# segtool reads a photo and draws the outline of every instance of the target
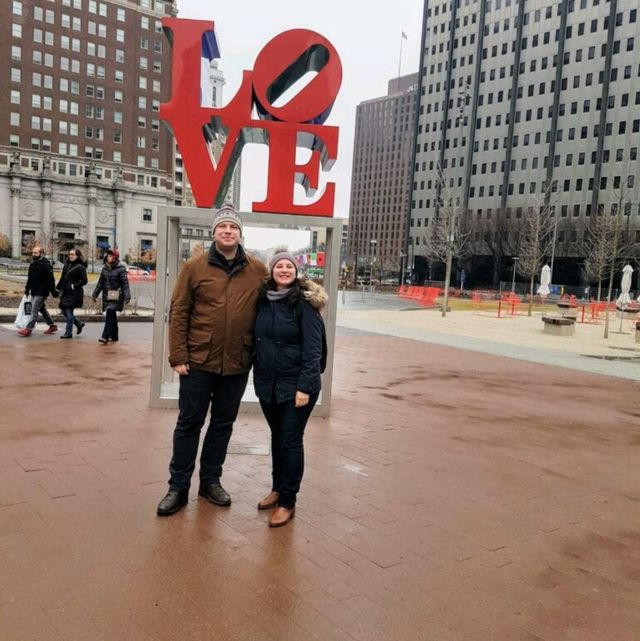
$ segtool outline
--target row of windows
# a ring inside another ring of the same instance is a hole
[[[88,12],[101,17],[108,17],[108,5],[103,2],[98,2],[94,0],[88,0],[85,5]],[[35,5],[34,10],[34,20],[41,20],[45,19],[47,23],[54,24],[54,12],[51,10],[45,10],[41,7]],[[12,13],[22,17],[24,9],[22,0],[13,0],[12,5]],[[82,10],[82,0],[62,0],[62,5],[73,9]],[[115,7],[117,20],[123,22],[127,22],[127,13],[124,7]],[[149,29],[150,20],[148,16],[140,16],[140,25],[142,29]],[[158,12],[164,12],[164,3],[160,1],[154,1],[154,9]],[[70,17],[66,14],[62,14],[61,26],[66,27],[70,26],[67,22]],[[151,8],[151,0],[141,0],[140,4],[142,8]],[[155,20],[155,31],[161,32],[162,28],[159,20]],[[79,20],[79,17],[72,20]],[[76,30],[80,30],[79,26]]]
[[[626,180],[619,176],[614,176],[613,180],[609,181],[608,177],[600,177],[599,190],[604,191],[609,187],[617,190],[624,186],[631,190],[635,185],[635,175],[628,175]],[[469,187],[469,198],[480,197],[491,197],[503,195],[503,185],[487,185],[483,184],[478,186],[474,185]],[[539,193],[539,185],[535,182],[526,183],[522,182],[519,183],[509,183],[507,187],[507,195],[512,196],[516,194],[521,195],[535,195]],[[576,179],[573,191],[578,192],[586,191],[593,192],[595,185],[595,180],[592,176],[588,181],[586,189],[584,180],[580,178]],[[551,192],[556,194],[559,190],[565,193],[572,191],[572,183],[571,179],[565,179],[560,186],[557,181],[552,182]],[[427,200],[427,209],[430,205],[431,201]],[[431,187],[431,181],[428,181],[428,187]]]
[[[630,121],[630,127],[627,120],[618,121],[615,131],[613,123],[605,123],[604,136],[621,135],[632,133],[640,133],[640,118]],[[508,145],[508,137],[497,138],[474,141],[474,152],[479,152],[481,142],[483,151],[496,150],[501,148],[506,149]],[[512,149],[520,146],[539,145],[542,141],[541,132],[525,133],[520,139],[520,134],[512,135]],[[572,127],[567,130],[567,140],[571,141],[579,139],[584,140],[589,139],[589,127],[585,125],[579,128]],[[442,149],[441,140],[428,142],[424,142],[422,146],[422,152],[434,151]],[[457,148],[459,140],[457,137],[452,139],[448,138],[445,141],[445,149]],[[591,135],[596,139],[600,136],[600,124],[594,124]],[[556,141],[562,142],[564,138],[564,129],[556,129]],[[551,135],[548,130],[545,134],[545,143],[550,143]],[[462,137],[460,146],[466,146],[466,138]]]
[[[76,59],[70,59],[62,55],[59,59],[59,70],[68,72],[81,74],[81,62]],[[54,68],[54,56],[48,53],[44,53],[35,49],[32,53],[32,62],[36,65],[42,65],[49,68]],[[106,79],[106,70],[105,66],[87,62],[84,71],[85,75],[89,77],[96,77],[102,79]],[[151,88],[154,93],[161,93],[161,81],[153,79],[149,83],[149,79],[144,76],[138,76],[138,88],[144,90]],[[125,79],[124,71],[120,69],[114,69],[114,80],[118,83],[124,83]],[[21,51],[20,47],[12,46],[12,60],[17,61],[21,61]],[[139,63],[141,69],[146,70],[147,58],[140,58]],[[161,72],[161,63],[154,61],[153,66],[154,72]]]
[[[591,4],[587,0],[567,0],[563,0],[557,4],[556,15],[560,17],[562,9],[562,4],[568,2],[567,12],[570,13],[574,12],[577,6],[581,10],[586,10],[589,6],[593,7],[610,2],[610,0],[590,0]],[[517,3],[517,0],[493,0],[487,0],[485,7],[488,14],[494,9],[499,11],[502,7],[508,8]],[[427,13],[427,17],[437,16],[441,13],[443,15],[451,8],[449,2],[444,2],[443,4],[428,8]],[[536,9],[536,10],[524,13],[523,22],[525,25],[529,24],[532,15],[534,22],[539,22],[542,16],[542,9]],[[458,8],[472,4],[476,4],[479,0],[464,0],[464,5],[462,0],[453,0],[456,4]],[[553,7],[550,5],[544,9],[544,17],[549,20],[553,14]],[[616,14],[616,25],[622,25],[622,14]],[[460,27],[460,19],[456,19],[456,28]],[[465,20],[464,25],[468,24]]]
[[[100,159],[104,159],[104,151],[102,148],[86,145],[81,149],[77,143],[62,142],[58,143],[57,153],[64,156],[79,157],[80,154],[87,158]],[[49,151],[53,151],[52,145],[50,140],[31,137],[31,148],[35,150]],[[147,159],[143,154],[136,157],[136,166],[143,168],[149,164],[149,168],[154,169],[159,169],[159,160],[156,158]],[[10,145],[16,147],[20,147],[20,136],[16,134],[11,134],[9,141]],[[112,162],[122,163],[122,152],[118,150],[112,150]],[[151,177],[156,184],[149,185],[157,187],[157,177]],[[144,180],[142,182],[138,181],[139,184],[146,184]],[[71,173],[68,175],[76,175]]]
[[[43,44],[46,46],[55,46],[55,35],[51,32],[34,29],[32,39],[34,43]],[[59,44],[60,48],[79,53],[81,52],[81,39],[67,36],[61,34]],[[87,55],[99,57],[105,59],[107,54],[106,47],[107,46],[87,41],[86,48]],[[22,26],[14,23],[12,26],[12,37],[22,39]],[[149,50],[150,44],[149,38],[144,36],[140,38],[139,45],[142,50]],[[120,63],[124,63],[124,50],[116,49],[115,54],[115,60]],[[153,49],[155,53],[162,53],[162,40],[154,40],[153,45]],[[105,31],[99,30],[98,35],[106,38],[106,27]],[[124,43],[124,34],[122,38],[116,37],[117,42]],[[90,33],[90,35],[95,35],[95,33]]]
[[[54,83],[53,76],[48,74],[42,74],[38,72],[32,72],[32,85],[35,87],[42,87],[46,89],[53,89]],[[80,95],[80,82],[64,78],[59,78],[58,88],[60,92],[69,93],[76,95]],[[106,92],[104,87],[87,84],[85,88],[85,96],[103,100],[106,96]],[[22,73],[20,68],[11,68],[11,81],[15,83],[22,83]],[[113,92],[113,102],[120,104],[124,103],[124,91],[115,89]],[[147,96],[137,96],[138,109],[146,110],[149,103]],[[150,100],[151,108],[154,112],[159,112],[160,104],[159,98]],[[17,90],[12,90],[12,96],[17,92],[18,97],[21,93]],[[60,105],[66,104],[66,101],[61,100]],[[20,104],[13,99],[12,99],[13,104]],[[62,105],[60,109],[62,112]]]

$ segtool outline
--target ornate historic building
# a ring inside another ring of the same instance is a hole
[[[48,254],[62,260],[70,243],[81,244],[90,259],[98,259],[105,248],[115,246],[133,259],[156,245],[156,207],[175,201],[173,139],[159,119],[159,106],[170,93],[170,48],[162,30],[161,17],[174,12],[174,3],[155,0],[6,0],[0,10],[0,54],[7,63],[0,68],[0,231],[10,238],[13,257],[23,255],[25,246],[35,238],[44,244]]]

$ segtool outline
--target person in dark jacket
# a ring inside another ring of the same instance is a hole
[[[210,409],[210,419],[205,434],[200,457],[198,495],[218,506],[230,506],[231,497],[221,484],[221,476],[233,427],[248,380],[253,354],[253,331],[258,294],[267,274],[266,267],[260,260],[245,252],[241,244],[242,221],[231,204],[225,204],[215,214],[212,226],[213,242],[208,253],[188,260],[180,271],[172,295],[169,322],[169,364],[179,376],[179,413],[173,437],[173,453],[169,467],[169,490],[157,507],[157,516],[169,516],[181,510],[188,501],[191,479],[195,468],[201,431]]]
[[[40,312],[48,326],[43,334],[53,334],[57,331],[57,327],[47,309],[45,302],[50,293],[54,297],[58,296],[55,284],[55,280],[51,263],[44,257],[42,247],[34,246],[32,250],[32,262],[29,267],[27,282],[25,288],[25,295],[32,295],[32,310],[30,320],[25,328],[18,330],[19,336],[29,337],[35,326]]]
[[[102,345],[111,342],[118,342],[119,336],[117,317],[117,312],[123,311],[124,305],[130,302],[130,292],[126,267],[120,263],[118,250],[109,249],[106,254],[103,267],[97,284],[92,295],[94,302],[102,293],[102,307],[106,317],[102,335],[99,341]]]
[[[296,500],[303,474],[304,462],[303,437],[306,424],[321,390],[321,364],[323,348],[324,324],[320,312],[328,299],[324,289],[311,281],[299,279],[294,257],[289,252],[279,252],[274,255],[269,264],[271,275],[260,296],[254,333],[255,355],[253,380],[256,393],[271,431],[272,461],[272,491],[257,504],[259,509],[275,509],[269,521],[270,527],[279,527],[287,524],[294,517]]]
[[[86,262],[81,251],[74,248],[69,250],[68,258],[65,262],[60,279],[56,287],[60,295],[59,306],[66,319],[66,326],[65,333],[59,338],[64,339],[71,339],[74,324],[78,335],[80,335],[85,324],[74,316],[74,309],[82,307],[84,298],[83,288],[87,283]]]

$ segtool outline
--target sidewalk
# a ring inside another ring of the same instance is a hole
[[[637,468],[639,438],[638,384],[629,381],[552,367],[419,341],[341,328],[337,338],[333,414],[329,420],[311,419],[305,441],[307,464],[296,517],[288,527],[271,531],[254,505],[269,487],[269,457],[240,453],[268,443],[268,432],[259,416],[243,415],[237,422],[223,480],[234,500],[230,508],[218,508],[197,498],[193,487],[188,508],[171,518],[157,519],[154,508],[165,491],[174,411],[148,409],[150,324],[123,325],[119,345],[97,345],[98,327],[88,327],[79,340],[61,341],[54,336],[23,339],[0,327],[0,628],[2,641],[613,641],[637,641],[640,627],[640,499]],[[401,327],[387,319],[389,333],[410,331]],[[402,312],[419,320],[425,312]]]
[[[544,334],[540,311],[529,317],[525,314],[497,318],[496,312],[451,311],[443,318],[439,309],[356,309],[342,308],[338,316],[338,323],[343,327],[405,338],[532,362],[557,366],[573,370],[602,374],[640,381],[640,343],[635,343],[635,324],[623,319],[620,333],[620,319],[611,314],[608,339],[603,338],[604,320],[596,324],[576,323],[574,336],[556,336]]]

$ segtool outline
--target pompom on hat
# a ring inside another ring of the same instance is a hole
[[[225,203],[216,213],[214,216],[212,226],[212,232],[215,232],[216,227],[223,222],[230,222],[238,226],[242,235],[243,228],[243,224],[241,219],[231,203]]]

